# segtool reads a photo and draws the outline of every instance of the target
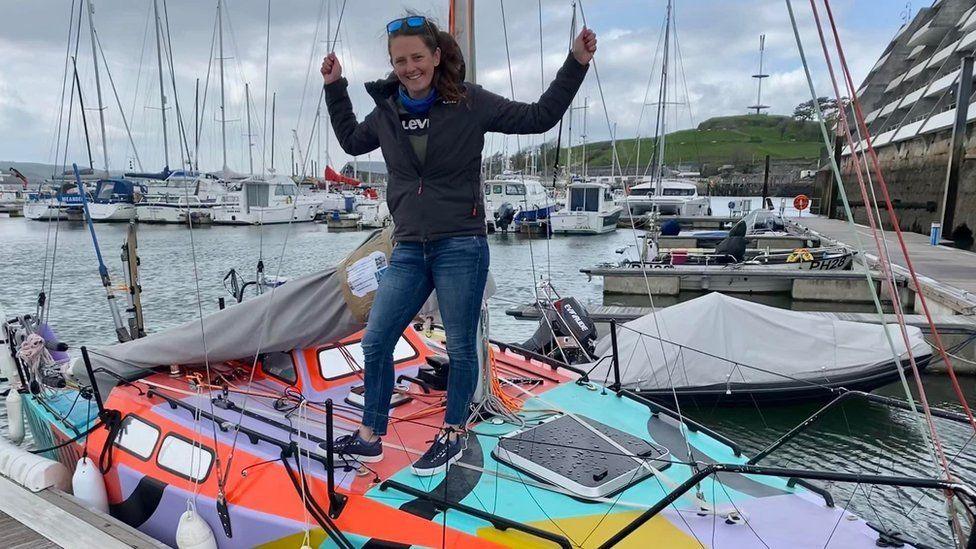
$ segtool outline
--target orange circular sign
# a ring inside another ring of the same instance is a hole
[[[810,198],[802,194],[795,197],[793,203],[795,209],[801,211],[807,209],[810,203]]]

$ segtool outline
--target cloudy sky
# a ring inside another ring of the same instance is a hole
[[[269,32],[267,0],[225,0],[224,43],[228,163],[232,170],[248,171],[245,83],[250,83],[251,127],[255,171],[270,162],[270,94],[276,92],[275,165],[287,172],[292,148],[311,149],[306,156],[340,166],[350,158],[324,133],[328,120],[323,116],[321,137],[310,140],[321,83],[318,67],[335,33],[343,0],[272,0]],[[766,33],[767,62],[763,101],[776,113],[791,113],[794,105],[810,98],[783,0],[679,0],[675,11],[681,64],[671,94],[687,105],[672,109],[670,128],[686,127],[712,116],[743,113],[754,102],[759,34]],[[88,164],[79,112],[75,105],[67,132],[69,100],[61,98],[67,51],[74,53],[74,39],[68,44],[72,0],[38,0],[27,2],[2,2],[0,36],[0,160],[54,162],[60,119],[62,151],[67,138],[68,160]],[[144,170],[157,170],[164,164],[152,0],[95,0],[95,28],[122,107],[121,111],[100,58],[109,165],[113,169],[136,167],[136,156],[128,142],[121,112],[125,114]],[[660,62],[658,51],[666,0],[588,0],[582,3],[588,23],[599,35],[597,61],[604,102],[592,69],[582,89],[579,105],[587,98],[587,140],[596,142],[609,136],[607,116],[621,138],[652,133],[653,114],[641,110],[646,98],[656,97],[656,78],[648,95],[648,77]],[[200,164],[203,169],[220,169],[219,85],[214,44],[216,0],[166,0],[177,96],[173,94],[170,70],[165,66],[170,167],[180,165],[175,103],[177,98],[193,152],[194,85],[200,79]],[[361,83],[384,76],[389,68],[383,25],[409,9],[447,23],[447,0],[356,0],[347,3],[338,30],[338,52],[352,85],[353,103],[361,119],[372,107]],[[542,0],[542,57],[540,68],[539,5],[531,0],[504,0],[516,99],[530,101],[539,96],[543,77],[550,79],[565,57],[572,13],[570,0]],[[901,0],[831,0],[855,79],[860,81],[902,23],[908,2]],[[510,95],[500,0],[476,0],[477,77],[480,84],[500,94]],[[89,28],[85,14],[77,50],[79,73],[96,168],[103,164]],[[794,0],[808,56],[822,59],[808,1]],[[515,150],[516,139],[496,136],[488,140],[490,149]],[[822,61],[812,65],[822,96],[828,90]],[[266,39],[270,31],[270,56],[266,67]],[[526,145],[539,139],[522,138],[517,144]],[[915,10],[929,2],[914,0]],[[578,110],[576,124],[579,129],[583,110]]]

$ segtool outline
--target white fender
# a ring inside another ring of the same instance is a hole
[[[91,459],[86,456],[78,460],[75,472],[72,478],[72,489],[74,496],[80,500],[89,508],[105,513],[109,512],[108,498],[103,476]]]
[[[0,474],[33,492],[37,492],[53,486],[66,492],[70,487],[70,474],[64,465],[41,455],[33,454],[0,437]]]
[[[217,544],[212,530],[208,524],[200,516],[192,506],[180,516],[176,534],[176,542],[178,549],[217,549]]]
[[[10,441],[16,444],[20,444],[23,440],[25,435],[25,424],[24,420],[22,396],[12,385],[5,400],[8,426],[8,437]]]

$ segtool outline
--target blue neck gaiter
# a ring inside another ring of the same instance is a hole
[[[438,96],[436,89],[432,88],[430,92],[425,98],[419,99],[412,99],[402,85],[398,89],[399,97],[401,105],[411,114],[426,114],[436,100]]]

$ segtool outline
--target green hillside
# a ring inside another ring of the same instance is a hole
[[[713,118],[701,123],[696,129],[681,130],[667,134],[665,162],[669,166],[682,165],[702,165],[714,169],[725,164],[746,165],[760,161],[767,153],[775,160],[817,160],[823,146],[818,125],[814,122],[798,121],[786,116],[768,115],[743,115]],[[609,166],[611,154],[610,141],[587,144],[586,155],[589,166]],[[637,158],[637,139],[622,139],[616,143],[621,166],[633,166]],[[646,166],[655,148],[654,138],[641,138],[640,143],[640,165]],[[579,165],[582,146],[572,148],[573,166]],[[561,152],[565,161],[566,149]]]

